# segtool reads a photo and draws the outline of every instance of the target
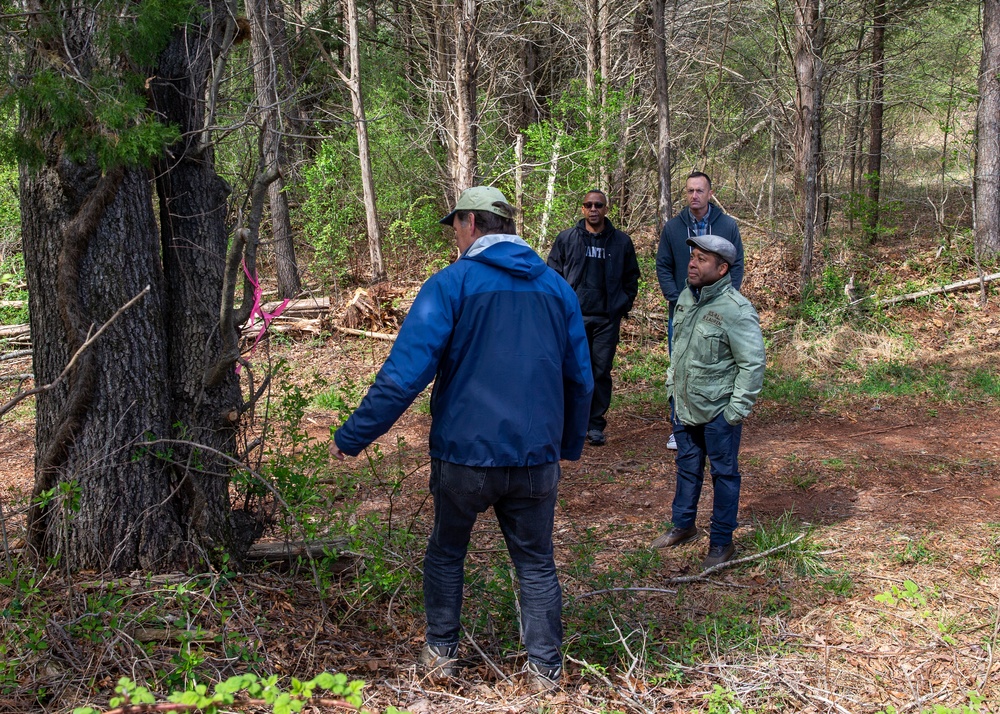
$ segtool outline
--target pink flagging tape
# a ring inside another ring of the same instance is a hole
[[[250,314],[250,325],[255,324],[258,315],[263,323],[247,355],[252,354],[261,339],[267,330],[272,320],[281,315],[290,299],[286,298],[273,312],[269,313],[262,309],[262,290],[258,281],[256,271],[251,275],[243,258],[242,265],[245,275],[253,287],[253,303]],[[241,372],[241,364],[237,363],[235,367],[236,375]]]

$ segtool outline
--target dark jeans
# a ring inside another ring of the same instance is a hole
[[[430,488],[434,503],[434,524],[425,555],[423,581],[428,644],[448,646],[459,642],[464,576],[464,563],[472,530],[478,515],[492,506],[504,537],[520,586],[521,634],[529,659],[544,667],[561,665],[562,624],[561,620],[562,596],[554,562],[552,535],[560,467],[559,462],[529,467],[468,467],[432,458]]]
[[[610,405],[612,393],[612,379],[611,374],[613,363],[620,337],[620,320],[610,320],[606,317],[584,316],[584,323],[590,350],[594,386],[588,430],[604,430],[607,424],[605,415]]]
[[[729,425],[721,413],[707,424],[693,426],[683,425],[672,416],[674,433],[678,449],[676,454],[677,480],[672,510],[672,524],[679,529],[694,526],[703,483],[706,457],[709,459],[714,495],[710,534],[710,546],[726,546],[732,542],[732,535],[736,527],[741,483],[738,461],[742,425]]]

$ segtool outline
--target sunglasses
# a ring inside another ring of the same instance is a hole
[[[600,209],[606,205],[602,202],[584,202],[582,207],[589,209],[593,208]]]

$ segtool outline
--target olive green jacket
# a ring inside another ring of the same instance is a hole
[[[671,363],[667,373],[667,393],[672,398],[677,418],[685,425],[698,425],[710,422],[721,412],[730,424],[737,424],[747,417],[763,386],[765,359],[765,350],[757,313],[748,300],[733,287],[728,272],[717,283],[703,287],[697,299],[688,285],[680,294],[674,314]]]

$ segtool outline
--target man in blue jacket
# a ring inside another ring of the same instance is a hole
[[[691,251],[687,241],[693,236],[714,235],[720,236],[732,243],[735,249],[735,258],[729,269],[732,285],[737,291],[741,288],[744,272],[744,251],[739,229],[735,220],[723,212],[712,200],[714,196],[711,179],[706,173],[695,171],[688,175],[685,186],[685,197],[688,204],[680,213],[665,224],[661,232],[656,260],[656,273],[661,290],[668,303],[668,350],[672,348],[673,318],[678,299],[686,284],[688,267]],[[675,437],[672,433],[668,440],[667,449],[677,450]]]
[[[354,456],[387,431],[432,379],[430,446],[431,464],[430,489],[434,503],[434,523],[425,555],[423,576],[427,642],[418,660],[432,677],[456,674],[466,551],[477,516],[492,505],[520,582],[521,631],[528,658],[526,669],[532,683],[539,690],[556,688],[561,676],[561,592],[553,556],[552,533],[561,459],[577,460],[582,452],[593,387],[586,336],[577,298],[567,284],[514,232],[514,210],[498,189],[478,186],[463,191],[454,209],[440,222],[454,228],[460,259],[431,277],[420,289],[388,358],[356,412],[335,432],[335,457]]]
[[[606,413],[610,405],[612,394],[612,366],[619,341],[621,320],[631,309],[637,295],[640,272],[633,243],[629,235],[614,227],[606,217],[609,209],[608,200],[603,191],[591,190],[584,197],[581,210],[583,217],[576,225],[559,233],[548,256],[546,263],[566,279],[579,298],[588,340],[594,381],[594,391],[587,434],[588,442],[597,447],[605,444]]]

